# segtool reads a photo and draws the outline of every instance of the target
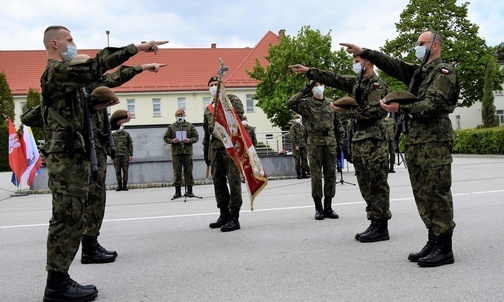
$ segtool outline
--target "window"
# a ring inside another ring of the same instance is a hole
[[[211,102],[211,97],[203,97],[203,109],[205,109]]]
[[[129,99],[125,100],[127,101],[127,109],[130,113],[132,118],[135,118],[135,100],[133,99]]]
[[[153,107],[153,117],[161,117],[161,99],[159,98],[154,98],[152,99]]]
[[[504,110],[496,110],[496,113],[499,119],[499,121],[501,125],[504,124]]]
[[[246,104],[247,108],[246,111],[247,113],[252,112],[256,111],[255,110],[253,96],[255,95],[251,94],[247,94],[246,97]]]
[[[178,100],[178,108],[184,109],[185,111],[186,107],[186,98],[184,97],[179,97]]]

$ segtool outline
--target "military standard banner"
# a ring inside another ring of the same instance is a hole
[[[225,147],[227,152],[233,160],[243,176],[250,194],[250,202],[251,210],[253,210],[253,203],[255,198],[267,184],[267,174],[263,168],[252,142],[234,109],[229,99],[225,90],[224,85],[220,84],[219,93],[214,111],[215,117],[215,123],[213,132],[213,136],[221,140]]]

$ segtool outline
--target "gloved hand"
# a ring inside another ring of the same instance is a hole
[[[313,81],[308,82],[304,87],[301,92],[303,92],[303,94],[307,94],[310,93],[314,86],[315,86],[316,82],[312,80]]]

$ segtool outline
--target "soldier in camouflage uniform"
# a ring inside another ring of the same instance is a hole
[[[192,170],[193,172],[193,144],[199,140],[199,135],[193,124],[185,120],[186,115],[184,109],[179,109],[175,112],[176,122],[169,125],[165,133],[164,138],[165,143],[171,145],[171,151],[173,166],[175,177],[174,185],[175,187],[175,194],[172,199],[182,197],[181,191],[182,177],[182,168],[184,171],[184,177],[186,189],[185,196],[194,197],[192,188],[194,184]],[[177,138],[177,134],[183,131],[186,133],[184,140],[180,140]]]
[[[223,143],[212,135],[213,129],[212,130],[213,113],[218,82],[218,78],[214,76],[210,78],[208,84],[211,95],[214,99],[211,105],[205,108],[203,125],[204,133],[204,138],[203,142],[205,161],[208,167],[211,165],[212,177],[217,205],[220,211],[220,215],[217,221],[209,224],[209,228],[220,228],[223,233],[240,229],[239,218],[239,212],[242,204],[241,183],[241,174],[238,168],[232,159],[228,154]],[[243,105],[240,99],[236,95],[229,94],[228,96],[238,116],[241,118],[244,112]],[[226,181],[229,183],[229,191],[227,186]],[[209,158],[209,151],[211,152]]]
[[[453,218],[453,203],[451,191],[451,177],[452,149],[454,137],[453,129],[448,115],[454,111],[459,97],[460,85],[456,74],[452,66],[441,61],[441,52],[443,45],[443,39],[437,32],[427,31],[419,36],[415,49],[417,58],[422,61],[422,65],[410,64],[388,56],[380,52],[361,48],[352,44],[340,44],[346,47],[348,52],[369,60],[386,73],[409,85],[411,91],[419,101],[408,104],[400,104],[396,101],[386,105],[382,100],[381,105],[385,110],[411,116],[405,148],[405,157],[415,200],[420,215],[428,231],[428,239],[427,243],[420,252],[409,254],[408,259],[424,267],[437,266],[454,263],[454,258],[452,248],[452,236],[455,225]]]
[[[71,62],[78,52],[69,30],[62,26],[49,26],[44,33],[44,44],[48,57],[47,66],[41,78],[42,95],[44,99],[41,109],[46,136],[46,141],[42,149],[47,156],[46,163],[48,170],[48,185],[52,194],[52,216],[50,220],[47,243],[47,267],[48,275],[44,295],[44,301],[93,301],[97,295],[97,288],[93,285],[82,286],[70,278],[68,271],[78,249],[84,228],[84,220],[85,202],[88,198],[90,174],[90,162],[86,149],[89,145],[84,125],[85,118],[83,101],[78,92],[81,88],[100,80],[101,75],[124,62],[139,51],[157,51],[158,43],[154,41],[137,45],[132,44],[121,48],[107,48],[99,52],[95,59],[83,61]],[[93,109],[98,110],[117,104],[113,102],[96,104]]]
[[[249,136],[254,147],[255,149],[257,146],[257,142],[255,130],[255,127],[250,126],[248,123],[248,119],[244,114],[242,117],[242,123]]]
[[[294,118],[294,123],[290,126],[289,132],[292,148],[292,155],[294,159],[295,163],[295,168],[296,174],[298,179],[309,178],[309,168],[307,156],[308,156],[307,145],[308,133],[306,127],[302,124],[301,120],[301,116],[299,114],[295,114],[293,118]]]
[[[114,167],[116,172],[117,186],[116,191],[128,191],[127,184],[128,180],[129,162],[133,159],[133,142],[131,137],[129,133],[124,130],[124,126],[120,125],[118,130],[112,132],[116,149],[114,161]]]
[[[339,75],[328,71],[297,65],[295,71],[301,73],[306,73],[308,78],[352,94],[355,98],[359,106],[355,108],[345,108],[332,105],[333,110],[353,120],[353,136],[351,140],[352,159],[362,197],[366,202],[367,219],[371,221],[370,225],[364,232],[356,234],[355,239],[364,242],[373,242],[389,239],[388,221],[391,217],[389,206],[389,187],[387,182],[388,156],[388,143],[386,139],[385,130],[382,120],[388,113],[379,106],[380,99],[388,93],[387,85],[374,72],[372,64],[356,56],[354,60],[354,70],[358,76]]]
[[[322,84],[312,81],[305,86],[302,91],[290,98],[286,103],[286,107],[300,114],[304,117],[306,127],[308,131],[308,141],[307,146],[311,172],[311,177],[312,195],[315,205],[315,220],[322,220],[326,218],[336,219],[340,217],[332,210],[332,200],[335,195],[336,173],[336,153],[337,143],[336,134],[334,130],[334,119],[338,117],[330,107],[331,99],[323,96],[324,87]],[[324,188],[322,188],[322,170],[324,177]],[[308,96],[309,92],[313,92],[313,96]],[[324,197],[324,206],[322,206],[322,197]]]
[[[388,142],[389,158],[389,168],[388,172],[391,173],[395,173],[394,167],[395,163],[395,150],[393,141],[394,137],[395,129],[395,119],[389,115],[388,116],[384,118],[384,121],[386,129],[386,133]]]

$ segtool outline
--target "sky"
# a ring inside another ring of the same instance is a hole
[[[399,16],[410,0],[365,0],[355,1],[327,0],[312,1],[284,0],[223,1],[219,0],[87,0],[0,0],[0,50],[43,50],[42,38],[44,30],[50,25],[63,25],[69,29],[79,49],[100,49],[107,46],[120,46],[152,40],[170,40],[163,48],[208,48],[215,42],[218,48],[233,47],[254,47],[269,30],[278,35],[279,30],[285,29],[287,35],[296,36],[303,26],[308,25],[313,29],[318,29],[324,35],[331,31],[334,50],[339,47],[336,43],[349,42],[368,48],[377,49],[384,45],[385,41],[394,39],[397,35],[395,23],[399,22]],[[489,46],[494,46],[504,41],[504,1],[486,0],[471,0],[468,9],[468,19],[479,26],[479,36],[484,38]]]

